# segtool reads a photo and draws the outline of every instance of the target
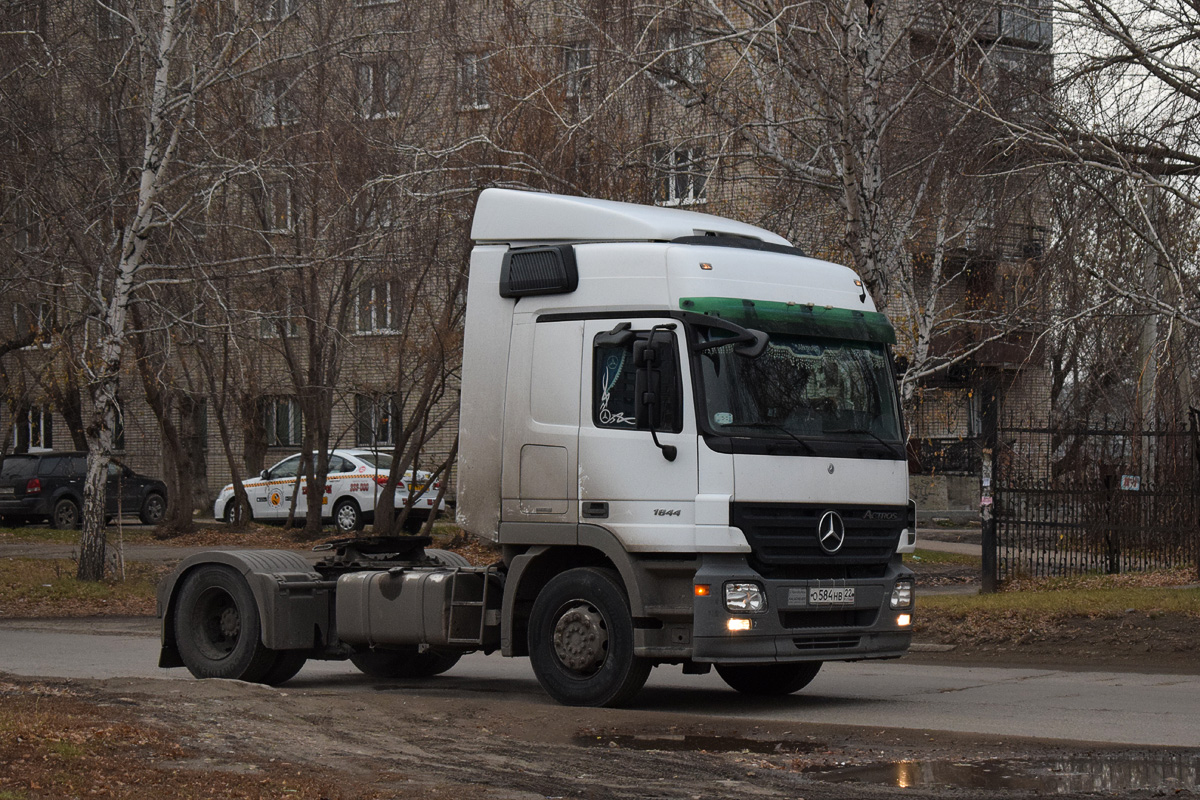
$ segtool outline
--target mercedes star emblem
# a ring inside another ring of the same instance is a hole
[[[845,540],[845,529],[843,521],[839,514],[834,511],[827,511],[821,518],[818,525],[818,534],[819,542],[823,550],[831,554],[835,553],[841,549]]]

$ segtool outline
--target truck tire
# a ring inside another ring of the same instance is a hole
[[[275,661],[262,678],[261,682],[267,685],[276,686],[286,682],[296,675],[305,664],[307,660],[307,652],[302,650],[280,650],[275,652]]]
[[[356,501],[348,497],[338,502],[334,509],[333,516],[334,525],[339,532],[349,533],[361,530],[364,524],[364,518]]]
[[[420,653],[415,645],[401,649],[371,651],[354,654],[349,658],[355,667],[368,676],[384,680],[431,677],[446,672],[457,664],[462,654],[458,652],[429,649]]]
[[[53,506],[50,519],[51,527],[57,529],[72,529],[78,526],[80,519],[79,506],[73,498],[67,497],[61,497]]]
[[[163,519],[166,509],[166,502],[164,497],[157,492],[148,494],[143,502],[139,515],[139,519],[143,524],[152,525],[156,525]]]
[[[716,665],[716,671],[730,687],[741,693],[760,696],[782,696],[801,690],[815,678],[822,666],[820,660],[810,662],[785,663],[754,665]]]
[[[575,568],[552,578],[535,598],[529,621],[528,646],[531,664],[539,683],[550,696],[564,705],[617,707],[628,703],[644,685],[652,665],[647,659],[635,656],[632,618],[625,590],[613,572],[595,568]]]
[[[191,674],[198,678],[222,678],[261,683],[276,664],[278,652],[268,648],[261,642],[261,626],[258,609],[250,587],[242,576],[228,566],[209,564],[198,568],[186,577],[179,593],[174,619],[175,637],[180,655]]]
[[[426,557],[436,565],[446,567],[467,567],[471,566],[470,562],[462,555],[454,552],[440,549],[430,548],[426,548],[424,551]]]

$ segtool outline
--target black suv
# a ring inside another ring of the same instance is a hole
[[[48,520],[54,528],[73,528],[80,523],[86,468],[86,452],[43,452],[7,455],[0,466],[0,522],[11,524],[38,519]],[[163,518],[166,508],[167,489],[164,482],[137,474],[127,467],[110,461],[106,494],[106,517],[110,520],[120,514],[137,513],[143,523],[156,524]]]

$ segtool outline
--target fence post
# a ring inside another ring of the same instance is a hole
[[[979,382],[977,390],[981,392],[981,435],[982,449],[980,487],[982,592],[991,593],[997,591],[998,575],[998,545],[995,498],[999,473],[997,466],[998,453],[1000,407],[1001,403],[999,382],[995,375],[988,374]]]

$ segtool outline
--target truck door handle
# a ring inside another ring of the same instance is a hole
[[[589,518],[607,518],[609,511],[607,502],[587,501],[583,503],[583,516]]]

